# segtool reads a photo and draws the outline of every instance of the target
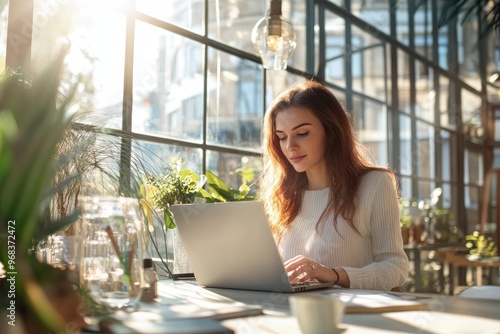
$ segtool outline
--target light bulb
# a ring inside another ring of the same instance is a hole
[[[268,50],[275,52],[278,50],[280,40],[280,36],[278,35],[268,35],[266,41]]]
[[[252,41],[256,50],[262,59],[263,67],[267,69],[281,70],[286,69],[288,61],[296,46],[296,38],[294,33],[292,24],[280,16],[267,16],[258,21],[252,32]]]

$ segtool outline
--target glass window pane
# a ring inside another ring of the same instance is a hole
[[[464,155],[464,169],[465,167],[464,174],[464,183],[469,184],[482,185],[484,176],[483,173],[483,160],[481,152],[476,152],[466,149]]]
[[[353,89],[367,95],[372,96],[385,102],[387,95],[385,82],[386,74],[386,65],[387,51],[383,42],[353,26],[353,38],[351,48],[353,84]]]
[[[463,124],[468,128],[464,128],[464,131],[470,135],[474,133],[470,130],[477,129],[481,124],[481,97],[463,88],[461,91],[462,96],[461,97],[462,118]]]
[[[258,55],[251,41],[251,33],[255,25],[262,17],[267,16],[270,6],[269,1],[246,1],[208,0],[208,7],[209,22],[208,27],[208,36],[225,44],[244,51]],[[297,0],[282,1],[281,8],[283,18],[292,24],[297,40],[298,45],[305,45],[305,2]],[[297,47],[288,62],[288,66],[295,67],[305,70],[305,48]]]
[[[412,194],[412,186],[411,188],[412,183],[411,178],[407,177],[401,176],[399,186],[400,186],[401,196],[403,198],[409,199],[413,197]]]
[[[397,40],[406,45],[409,45],[410,40],[409,37],[409,23],[408,0],[396,0],[394,1],[396,8],[396,28]]]
[[[199,43],[145,23],[137,22],[136,26],[134,66],[133,132],[153,134],[165,137],[184,139],[201,142],[203,133],[204,91],[203,68],[204,47]]]
[[[276,96],[285,90],[290,86],[294,84],[306,81],[306,78],[298,75],[293,74],[287,71],[274,71],[273,75],[266,75],[266,109],[269,107]],[[264,115],[264,110],[261,110],[261,114]]]
[[[376,162],[382,165],[387,165],[387,150],[387,110],[384,104],[375,102],[358,96],[355,96],[353,100],[354,106],[352,116],[352,122],[358,135],[358,139],[366,146],[369,148],[372,155],[376,160]]]
[[[498,175],[495,171],[493,174],[492,172],[491,184],[490,193],[491,203],[490,203],[492,207],[496,208],[498,202],[497,193],[497,179]],[[490,213],[492,217],[495,213]],[[489,218],[493,220],[495,218]]]
[[[167,1],[161,0],[140,0],[134,2],[137,10],[153,17],[173,24],[196,33],[203,35],[205,23],[204,14],[205,12],[204,7],[205,1],[195,0],[171,0]]]
[[[342,90],[339,90],[330,88],[330,89],[337,99],[344,109],[347,110],[346,107],[346,92]],[[346,112],[350,112],[352,111],[348,111]]]
[[[500,148],[494,148],[494,158],[493,165],[495,169],[500,169]]]
[[[262,169],[262,159],[258,156],[226,153],[209,150],[207,152],[207,164],[206,168],[215,174],[225,182],[230,188],[239,189],[243,182],[241,175],[237,173],[238,169],[254,171],[254,179],[246,183],[251,187],[253,197],[257,188],[256,182]]]
[[[389,35],[390,33],[390,19],[389,15],[390,13],[389,8],[390,10],[389,0],[368,1],[364,0],[351,0],[351,10],[352,14],[360,18],[373,26],[379,30]]]
[[[122,153],[130,153],[130,189],[133,194],[137,194],[147,175],[158,175],[166,172],[177,158],[177,153],[186,163],[181,167],[190,169],[198,173],[202,172],[201,158],[202,154],[201,149],[185,148],[178,146],[159,144],[143,141],[133,141],[131,150],[123,148],[121,137],[110,135],[100,134],[84,131],[75,132],[69,137],[68,146],[70,150],[84,143],[82,154],[72,158],[71,163],[75,165],[81,175],[81,189],[77,190],[83,195],[103,194],[108,195],[115,195],[128,191],[121,191],[123,184],[121,178],[124,166],[120,167]],[[60,175],[64,177],[64,171],[60,171]]]
[[[500,142],[500,119],[495,119],[494,122],[494,141],[499,142]]]
[[[478,22],[476,17],[472,15],[463,23],[464,17],[462,13],[459,19],[461,24],[457,24],[458,42],[458,51],[459,73],[463,80],[468,84],[478,90],[481,90],[481,81],[479,75],[479,51],[478,28]]]
[[[449,39],[450,37],[448,31],[448,26],[444,25],[438,29],[438,58],[439,56],[438,62],[440,67],[446,70],[450,67],[448,63],[449,59],[449,52],[455,53],[456,51],[449,48]],[[445,1],[438,1],[437,3],[438,9],[438,13],[441,13],[443,10],[443,6],[449,4]]]
[[[262,105],[264,90],[262,80],[262,69],[260,65],[211,48],[209,48],[208,57],[208,76],[207,80],[209,93],[208,100],[207,139],[208,143],[228,145],[240,148],[249,148],[256,149],[260,148],[262,114],[263,115]]]
[[[208,36],[211,38],[232,46],[252,53],[257,54],[251,42],[251,33],[254,26],[266,13],[269,5],[264,1],[250,1],[246,2],[222,0],[208,0],[208,7],[209,14]],[[290,19],[286,12],[282,14],[288,21]]]
[[[433,59],[432,54],[433,43],[432,36],[432,5],[430,0],[423,0],[415,2],[414,15],[414,39],[415,51],[422,55],[428,59]]]
[[[450,85],[450,79],[444,76],[439,75],[439,94],[438,98],[439,100],[438,107],[439,109],[441,126],[455,128],[458,121],[457,112],[457,108],[456,104],[453,99],[456,94],[454,94]]]
[[[64,81],[73,85],[78,82],[80,86],[73,100],[79,102],[72,107],[77,111],[90,112],[96,117],[87,118],[90,122],[109,127],[118,129],[122,127],[122,107],[124,78],[125,30],[126,19],[125,15],[111,8],[109,4],[93,1],[75,1],[59,6],[53,2],[40,0],[36,2],[34,18],[40,20],[45,20],[46,24],[43,29],[34,29],[32,48],[34,67],[47,64],[47,59],[52,59],[58,48],[46,46],[56,42],[61,43],[59,36],[64,35],[63,43],[69,45],[69,50],[65,59],[65,68]]]
[[[401,114],[399,119],[400,133],[400,144],[399,142],[400,155],[399,166],[401,174],[410,175],[412,174],[412,161],[411,136],[411,119],[408,115]]]
[[[325,80],[341,87],[346,87],[345,76],[345,51],[346,47],[344,33],[345,35],[345,21],[337,15],[328,11],[325,14],[326,46]]]
[[[442,189],[442,194],[440,197],[440,202],[439,202],[442,206],[443,209],[448,209],[452,208],[452,188],[451,184],[447,183],[443,183],[441,187]]]
[[[292,24],[294,29],[297,40],[297,46],[293,53],[289,62],[289,66],[305,71],[306,69],[306,54],[307,48],[305,46],[307,42],[306,39],[306,5],[307,1],[299,0],[292,0],[288,1],[282,1],[285,15],[290,15],[287,17]]]
[[[85,132],[79,132],[76,137],[71,138],[80,143],[84,142],[84,154],[79,156],[75,156],[74,162],[77,167],[78,172],[82,174],[82,189],[78,191],[82,196],[97,195],[116,195],[120,193],[120,168],[121,138],[114,136]]]
[[[431,196],[432,191],[435,189],[435,182],[426,180],[419,180],[418,183],[418,196],[417,196],[419,200],[429,200]]]
[[[480,192],[478,186],[465,186],[464,192],[465,198],[466,217],[467,227],[467,234],[473,232],[471,231],[477,230],[479,221],[479,198]]]
[[[436,93],[434,89],[434,73],[433,69],[425,65],[419,61],[415,61],[416,79],[415,85],[416,89],[416,102],[415,111],[416,117],[426,120],[430,122],[434,122],[434,118],[435,98]]]
[[[451,133],[448,131],[443,130],[440,132],[441,152],[442,176],[443,181],[451,181],[452,173],[452,161],[454,161],[454,154],[455,150],[453,148],[451,138],[452,140]]]
[[[417,121],[417,148],[416,157],[418,176],[428,178],[435,178],[435,159],[434,161],[435,153],[434,144],[435,140],[434,135],[434,127],[430,125],[423,122]]]
[[[448,50],[449,48],[448,43],[449,45],[447,34],[447,27],[446,27],[439,29],[438,46],[438,57],[439,67],[443,68],[444,69],[448,69]]]
[[[185,162],[182,166],[183,169],[189,169],[196,173],[200,174],[203,173],[202,158],[203,154],[201,148],[191,148],[174,145],[161,144],[138,140],[133,142],[132,157],[132,163],[142,167],[147,172],[158,175],[167,172],[179,158]]]
[[[397,88],[398,90],[399,106],[399,110],[410,114],[410,76],[409,72],[410,66],[409,59],[409,55],[405,52],[401,50],[398,50],[398,84]]]

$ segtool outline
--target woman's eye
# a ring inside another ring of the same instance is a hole
[[[306,133],[300,133],[297,135],[302,136],[306,136],[310,133],[308,132],[304,132]]]
[[[286,139],[286,137],[278,137],[279,141],[282,141]]]

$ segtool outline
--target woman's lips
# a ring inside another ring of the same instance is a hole
[[[297,163],[299,162],[305,158],[305,155],[301,156],[299,156],[290,158],[290,159],[293,163]]]

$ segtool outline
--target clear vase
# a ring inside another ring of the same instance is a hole
[[[119,309],[130,310],[136,309],[141,295],[143,275],[142,271],[144,232],[143,223],[139,209],[137,199],[121,197],[85,197],[80,200],[81,206],[81,218],[78,225],[77,242],[77,259],[78,275],[80,284],[94,300],[111,310]]]

